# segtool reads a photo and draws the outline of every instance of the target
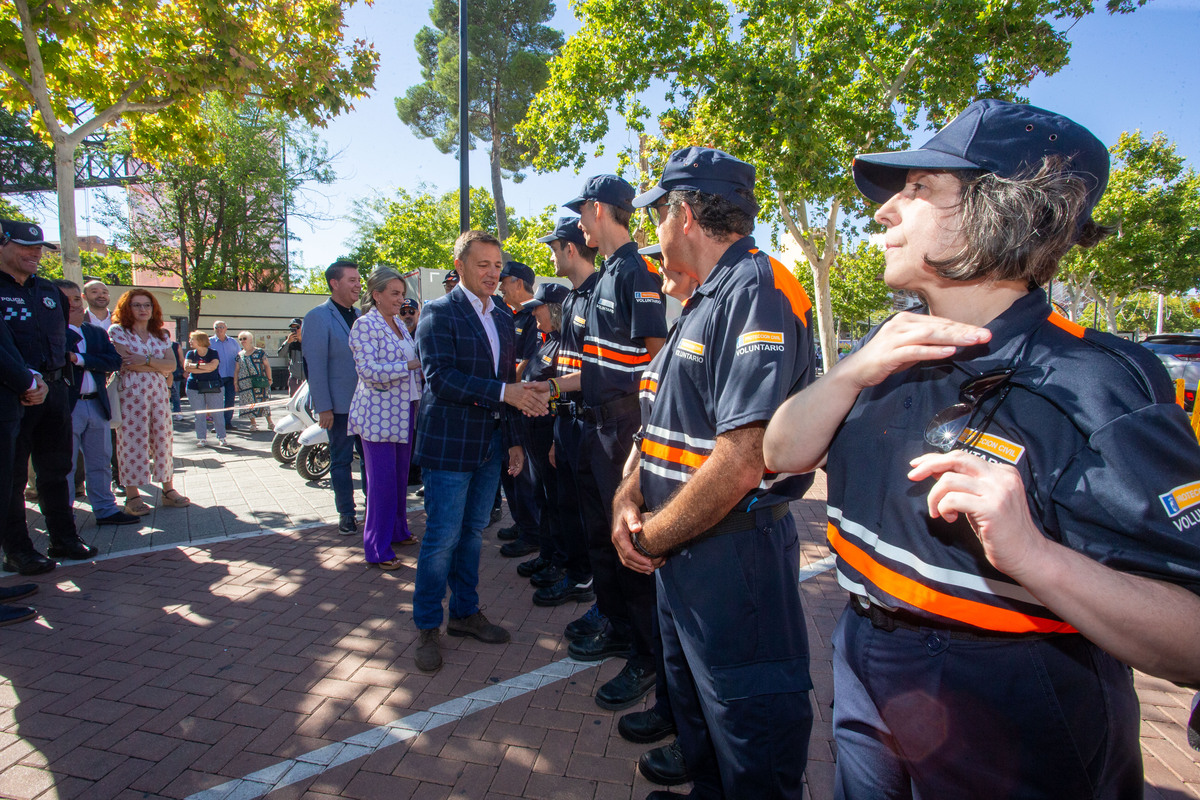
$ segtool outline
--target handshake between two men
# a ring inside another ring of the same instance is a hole
[[[504,394],[504,402],[518,409],[528,416],[534,417],[548,414],[552,390],[548,381],[520,382],[506,384]]]

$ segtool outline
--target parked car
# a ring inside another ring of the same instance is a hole
[[[1146,337],[1141,344],[1155,354],[1166,368],[1172,380],[1183,378],[1185,384],[1185,410],[1190,413],[1193,409],[1198,383],[1200,383],[1200,334],[1155,334]]]

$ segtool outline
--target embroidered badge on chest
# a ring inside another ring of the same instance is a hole
[[[57,302],[53,298],[49,297],[43,297],[43,301],[44,305],[48,308],[53,309],[57,307]]]

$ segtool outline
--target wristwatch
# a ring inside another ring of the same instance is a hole
[[[647,550],[641,543],[637,532],[631,531],[631,541],[635,549],[641,554],[648,558],[654,559],[658,557]]]

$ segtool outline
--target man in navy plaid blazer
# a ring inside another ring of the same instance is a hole
[[[482,231],[468,231],[459,237],[454,247],[455,267],[462,283],[447,294],[425,305],[416,336],[426,382],[419,413],[413,459],[423,470],[427,522],[419,556],[412,611],[421,636],[415,658],[418,668],[433,672],[441,667],[439,636],[447,584],[450,590],[448,635],[473,637],[488,643],[507,643],[510,633],[487,620],[479,609],[477,589],[482,530],[488,524],[506,446],[512,474],[520,473],[525,459],[512,414],[547,414],[549,385],[517,382],[515,371],[513,314],[492,302],[504,260],[498,239]]]

